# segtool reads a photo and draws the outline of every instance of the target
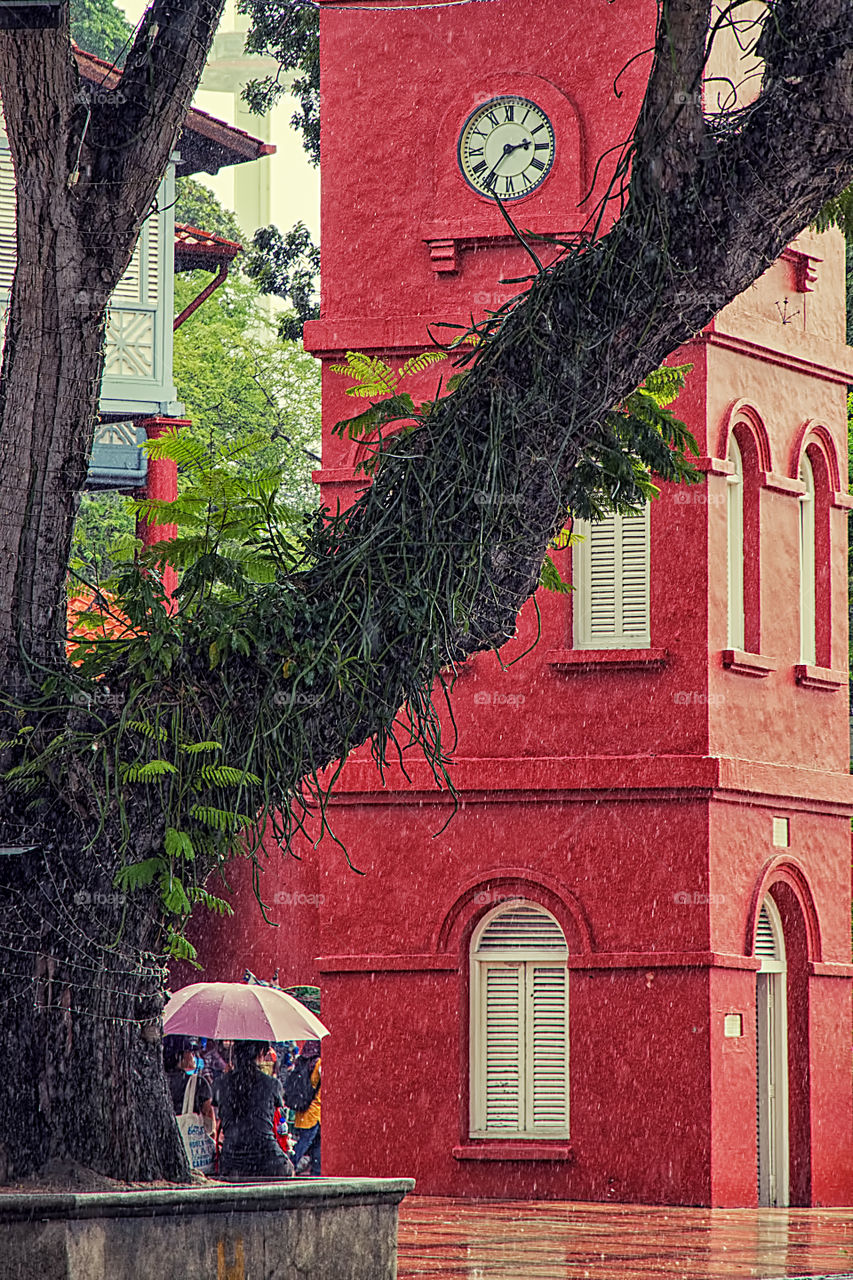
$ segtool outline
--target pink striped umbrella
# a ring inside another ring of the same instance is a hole
[[[171,996],[164,1009],[163,1034],[186,1034],[218,1039],[282,1041],[287,1040],[317,1040],[330,1033],[321,1021],[295,998],[276,988],[240,983],[196,983],[181,989]]]

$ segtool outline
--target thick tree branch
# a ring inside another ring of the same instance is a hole
[[[657,187],[667,190],[673,185],[682,182],[691,168],[699,163],[705,141],[705,124],[702,100],[702,84],[706,58],[706,39],[710,20],[711,0],[663,0],[660,6],[654,60],[635,135],[632,185],[635,190],[640,186],[650,191]]]

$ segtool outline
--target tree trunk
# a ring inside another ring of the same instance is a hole
[[[0,1006],[0,1036],[6,1049],[0,1081],[0,1180],[16,1180],[41,1169],[51,1160],[74,1161],[112,1177],[130,1181],[186,1177],[187,1169],[162,1070],[159,1029],[164,974],[157,957],[156,902],[143,892],[128,897],[115,890],[111,876],[96,858],[80,857],[80,833],[71,822],[58,824],[47,836],[66,837],[75,854],[57,845],[0,859],[0,970],[3,974],[3,997]]]
[[[53,676],[64,677],[66,621],[65,584],[74,517],[87,472],[101,379],[106,306],[127,264],[183,123],[221,13],[222,0],[154,0],[128,57],[119,92],[82,93],[69,38],[67,3],[53,29],[0,31],[0,85],[17,189],[17,259],[0,381],[0,738],[8,738],[28,716],[18,709]],[[188,1171],[162,1074],[159,1022],[165,976],[159,960],[161,905],[157,888],[124,896],[114,886],[122,842],[111,815],[97,841],[100,817],[85,776],[69,797],[67,788],[40,797],[41,809],[24,811],[19,793],[0,794],[0,845],[35,846],[30,852],[0,855],[0,1028],[7,1059],[0,1077],[0,1177],[22,1177],[56,1158],[76,1160],[112,1177],[130,1180],[184,1177]],[[136,851],[163,841],[145,816],[133,832]],[[39,726],[47,738],[64,726],[68,708]],[[10,752],[0,749],[0,769],[10,764]]]

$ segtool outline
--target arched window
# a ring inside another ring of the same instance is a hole
[[[786,1206],[789,1202],[788,1038],[787,1029],[786,951],[781,914],[769,894],[763,901],[756,925],[755,956],[761,960],[761,967],[756,977],[756,1045],[758,1189],[760,1206]]]
[[[733,434],[729,441],[728,460],[734,465],[735,471],[727,477],[727,550],[728,572],[728,648],[742,650],[746,649],[745,632],[744,578],[744,477],[741,451]]]
[[[799,478],[807,490],[800,497],[799,526],[800,576],[800,662],[809,665],[816,665],[816,588],[815,565],[815,486],[813,469],[808,457],[804,453],[800,468]]]
[[[534,903],[515,900],[493,911],[476,930],[471,942],[471,1102],[470,1131],[472,1137],[564,1138],[568,1136],[568,979],[566,939],[559,924],[549,912]]]
[[[649,507],[647,503],[642,511],[623,514],[610,514],[598,522],[576,521],[573,529],[579,538],[574,547],[573,580],[576,589],[573,601],[574,647],[580,649],[649,648],[650,644],[649,595],[650,552],[649,545]]]

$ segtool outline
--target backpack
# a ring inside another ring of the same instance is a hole
[[[318,1089],[311,1082],[311,1075],[317,1059],[308,1059],[299,1057],[289,1075],[282,1082],[284,1100],[289,1108],[298,1113],[307,1110],[316,1096]]]

